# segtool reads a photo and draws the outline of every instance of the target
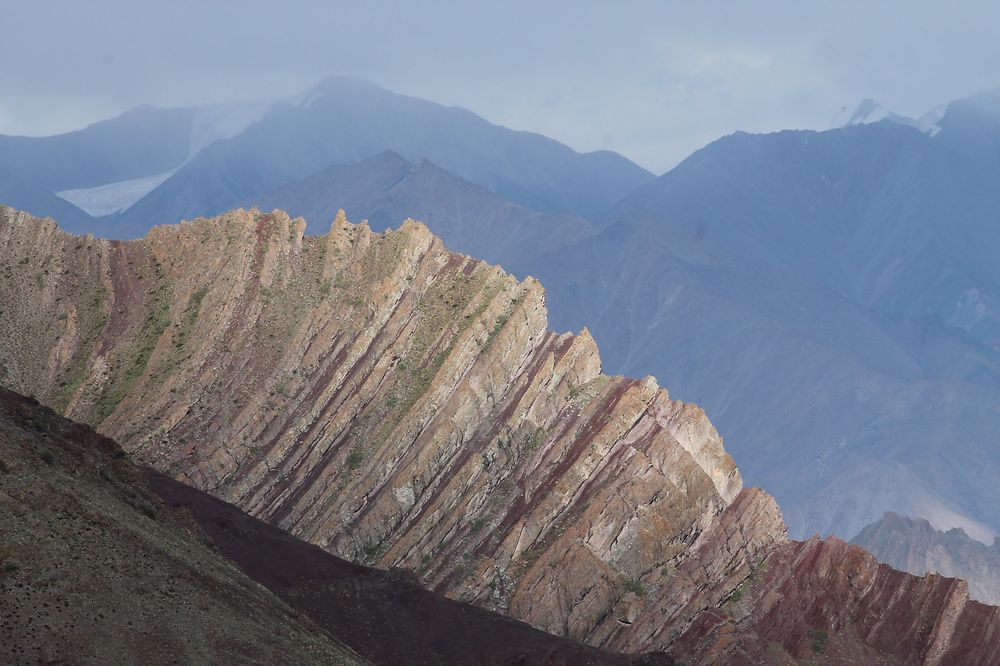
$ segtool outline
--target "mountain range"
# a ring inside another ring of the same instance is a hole
[[[881,561],[901,570],[921,574],[929,571],[968,580],[971,596],[986,603],[1000,604],[1000,537],[990,546],[971,538],[960,527],[944,531],[934,529],[927,520],[904,517],[890,512],[877,522],[865,527],[852,541],[868,550]]]
[[[972,169],[974,159],[948,144],[952,122],[947,114],[936,137],[887,121],[830,131],[727,136],[621,202],[611,224],[595,235],[549,253],[525,267],[548,286],[553,320],[558,327],[587,325],[606,349],[610,366],[630,373],[642,369],[668,379],[679,395],[695,397],[718,422],[747,477],[774,492],[786,508],[794,535],[819,531],[851,536],[889,510],[926,518],[940,528],[961,527],[974,537],[991,542],[1000,527],[995,479],[1000,471],[1000,454],[993,444],[1000,423],[997,322],[1000,201],[988,175]]]
[[[850,538],[888,511],[928,520],[936,530],[958,529],[988,544],[1000,533],[999,454],[994,444],[1000,421],[1000,273],[997,269],[1000,159],[1000,97],[996,92],[956,101],[915,121],[864,102],[844,126],[822,132],[734,133],[707,146],[658,179],[615,153],[581,154],[541,136],[500,128],[468,112],[398,95],[356,79],[332,78],[295,99],[268,104],[181,110],[142,109],[69,135],[40,139],[0,136],[0,200],[56,219],[71,231],[120,238],[141,238],[153,225],[216,214],[235,206],[285,209],[306,219],[308,233],[325,233],[338,207],[383,232],[409,216],[423,220],[451,247],[544,282],[552,324],[560,330],[589,328],[612,371],[661,377],[677,396],[704,406],[748,480],[776,495],[795,538],[823,532]],[[125,210],[97,217],[71,205],[60,193],[95,210]]]

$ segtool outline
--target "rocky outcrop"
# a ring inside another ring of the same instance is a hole
[[[238,211],[220,218],[155,229],[141,242],[113,242],[63,235],[53,225],[7,210],[0,225],[7,327],[18,322],[5,336],[6,381],[117,438],[134,457],[344,557],[377,565],[408,567],[434,589],[512,614],[546,630],[582,639],[597,638],[633,589],[664,586],[708,526],[740,490],[739,474],[702,410],[670,399],[651,377],[641,381],[601,375],[597,348],[586,331],[577,336],[547,332],[543,290],[535,280],[518,281],[492,266],[449,252],[418,222],[379,235],[339,217],[326,237],[303,237],[304,222],[278,212]]]
[[[864,528],[852,541],[872,553],[878,560],[898,569],[919,575],[929,572],[966,579],[972,597],[985,603],[1000,604],[1000,537],[990,546],[971,538],[960,527],[944,531],[936,530],[926,519],[914,519],[889,512],[880,520]]]
[[[673,400],[654,380],[604,376],[592,337],[549,332],[541,285],[447,250],[418,222],[377,235],[339,215],[325,237],[305,237],[303,220],[252,210],[153,230],[143,241],[113,242],[64,235],[52,224],[7,209],[0,213],[0,271],[4,271],[0,379],[119,439],[133,457],[342,557],[383,567],[405,567],[439,592],[520,618],[550,632],[629,652],[666,649],[687,659],[736,660],[759,653],[760,643],[798,658],[807,620],[797,606],[814,603],[815,590],[792,588],[787,596],[762,593],[737,623],[727,613],[768,570],[768,589],[801,576],[785,536],[785,526],[773,499],[758,490],[745,490],[719,435],[699,407]],[[857,630],[857,619],[870,611],[863,594],[846,594],[844,605],[852,614],[842,627],[825,614],[812,629],[848,635],[864,650],[881,650]],[[928,608],[938,625],[949,621],[956,598]],[[849,551],[838,552],[841,559],[815,575],[837,575],[851,566]],[[907,657],[914,661],[928,645],[922,633]],[[924,583],[907,583],[916,595]]]

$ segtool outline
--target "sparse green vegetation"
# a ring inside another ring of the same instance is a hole
[[[524,441],[523,448],[527,452],[532,452],[537,449],[540,444],[547,438],[547,431],[543,428],[538,428]]]
[[[100,397],[95,408],[94,422],[99,423],[109,416],[145,371],[154,350],[170,322],[169,313],[169,285],[159,264],[153,264],[153,283],[147,290],[148,315],[141,325],[135,342],[123,361],[121,369],[108,390]]]
[[[645,593],[645,589],[639,580],[635,579],[630,579],[625,581],[624,586],[624,591],[627,593],[632,593],[638,596],[643,596]]]
[[[817,653],[823,653],[827,645],[829,637],[827,632],[822,629],[814,629],[809,634],[811,641],[812,650]]]
[[[364,561],[369,562],[374,562],[380,556],[381,546],[377,543],[369,543],[364,548]]]
[[[540,548],[530,547],[522,551],[520,558],[526,564],[530,566],[539,558],[543,551]]]
[[[174,337],[174,347],[178,350],[182,349],[186,344],[199,315],[202,302],[208,290],[206,286],[193,293],[179,323],[175,325],[178,329]]]
[[[79,345],[70,362],[57,383],[58,388],[54,393],[53,407],[58,411],[64,411],[72,397],[86,377],[94,348],[107,322],[107,314],[103,306],[106,299],[106,290],[99,282],[92,286],[76,301],[79,305],[77,311],[79,319]]]

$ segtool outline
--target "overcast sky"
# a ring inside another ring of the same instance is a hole
[[[396,91],[469,108],[491,121],[552,136],[579,150],[614,149],[659,174],[703,144],[729,132],[829,127],[844,108],[871,96],[899,113],[917,115],[950,100],[1000,85],[1000,2],[762,0],[625,2],[432,2],[187,2],[2,0],[0,52],[0,133],[41,135],[70,130],[142,103],[166,106],[269,99],[299,92],[327,74],[359,75]]]

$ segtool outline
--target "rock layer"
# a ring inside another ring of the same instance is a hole
[[[113,242],[63,235],[54,224],[6,209],[0,211],[0,263],[4,316],[0,323],[0,379],[117,438],[135,458],[235,504],[252,515],[354,561],[408,568],[437,591],[515,616],[547,631],[628,652],[665,649],[686,659],[737,662],[769,650],[786,658],[804,658],[803,635],[821,631],[866,654],[884,651],[875,634],[860,631],[878,601],[849,586],[843,599],[847,615],[802,615],[799,608],[822,605],[827,593],[799,582],[876,566],[869,556],[822,541],[828,560],[799,560],[789,554],[814,545],[787,543],[784,523],[774,501],[759,490],[745,490],[717,432],[699,407],[673,400],[651,377],[639,380],[601,375],[598,350],[588,333],[559,335],[548,331],[543,290],[532,278],[519,282],[499,269],[448,251],[418,222],[379,235],[338,215],[326,237],[304,237],[304,220],[252,210],[156,229],[141,241]],[[903,660],[933,663],[970,645],[949,623],[956,612],[982,617],[975,631],[994,632],[997,616],[980,612],[958,591],[925,608],[936,637],[917,632]],[[934,579],[899,578],[904,605],[927,595]]]
[[[598,636],[634,587],[659,588],[663,570],[678,568],[699,536],[740,490],[739,473],[701,409],[671,400],[651,377],[641,381],[601,375],[598,352],[590,336],[548,332],[542,288],[530,278],[521,283],[496,268],[447,251],[421,224],[408,220],[399,230],[376,234],[339,216],[326,237],[303,237],[304,223],[278,212],[238,211],[216,219],[154,229],[142,242],[112,242],[64,235],[52,225],[7,210],[0,225],[8,313],[4,339],[20,341],[3,349],[7,381],[118,439],[133,456],[343,557],[384,566],[405,566],[439,591],[513,614],[549,631],[583,639]],[[44,288],[29,295],[17,286],[35,282],[34,270]]]
[[[611,666],[671,664],[664,654],[617,655],[545,633],[507,617],[427,591],[405,572],[377,570],[347,562],[255,519],[206,493],[130,463],[115,443],[25,397],[0,388],[0,616],[0,653],[4,664],[70,663],[355,664],[531,664]]]

